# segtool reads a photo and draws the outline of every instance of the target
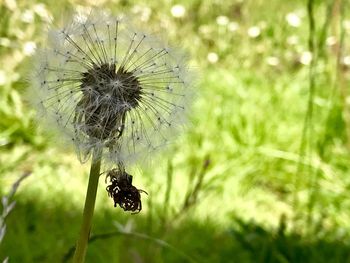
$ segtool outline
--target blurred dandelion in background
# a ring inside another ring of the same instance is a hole
[[[304,65],[309,65],[311,63],[312,59],[312,53],[309,51],[306,51],[302,52],[299,58],[299,62]]]
[[[330,36],[326,38],[326,45],[329,46],[333,46],[337,44],[337,40],[335,36]]]
[[[208,52],[207,59],[211,64],[215,64],[218,60],[219,58],[217,54],[218,53],[212,52],[210,52],[209,54]]]
[[[280,63],[280,61],[278,57],[272,56],[270,56],[266,58],[266,63],[271,66],[278,66]]]
[[[292,27],[300,27],[301,23],[301,19],[297,14],[293,13],[288,13],[285,18],[288,24]]]
[[[25,42],[23,48],[23,53],[28,56],[32,55],[35,51],[36,47],[36,43],[31,41],[27,41],[29,42]]]
[[[216,19],[216,23],[221,26],[227,26],[229,23],[230,22],[228,17],[226,16],[221,15],[220,17],[219,15]]]
[[[169,48],[153,36],[137,30],[124,18],[115,18],[101,12],[94,12],[87,16],[79,14],[61,30],[49,30],[49,43],[47,48],[38,50],[36,57],[36,72],[33,78],[32,90],[35,95],[35,103],[42,113],[57,125],[75,145],[80,161],[85,162],[94,148],[108,149],[108,157],[115,161],[127,162],[155,150],[168,143],[169,139],[176,129],[180,127],[189,97],[189,87],[190,83],[185,56],[179,52]],[[28,53],[33,46],[28,44]]]
[[[347,56],[343,57],[342,61],[343,65],[344,65],[348,67],[350,67],[350,56]]]
[[[249,28],[247,32],[249,37],[254,38],[256,38],[260,36],[261,32],[261,31],[260,27],[257,26],[253,26]]]
[[[179,4],[175,5],[171,8],[171,13],[173,17],[177,18],[181,18],[185,16],[186,12],[186,10],[184,6]]]

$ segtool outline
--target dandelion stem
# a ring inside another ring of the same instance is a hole
[[[89,179],[87,191],[83,213],[83,217],[80,234],[76,246],[76,248],[73,260],[74,263],[79,263],[84,262],[87,248],[88,240],[89,239],[92,222],[92,219],[94,211],[96,197],[100,172],[101,160],[101,149],[94,149]]]

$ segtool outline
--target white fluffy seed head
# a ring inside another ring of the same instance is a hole
[[[94,11],[87,16],[75,15],[62,29],[51,29],[48,34],[48,43],[46,48],[37,50],[35,58],[35,71],[33,75],[31,89],[34,95],[33,102],[37,107],[42,116],[54,123],[76,147],[79,159],[83,162],[89,158],[92,148],[103,147],[105,155],[113,162],[134,162],[167,144],[182,125],[191,97],[191,80],[185,56],[180,52],[165,46],[156,38],[146,33],[138,31],[129,21],[100,12]]]

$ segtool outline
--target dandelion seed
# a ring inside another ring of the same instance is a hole
[[[36,95],[36,104],[58,125],[76,146],[79,159],[83,162],[87,160],[93,148],[103,148],[110,159],[122,162],[132,161],[157,149],[168,142],[171,136],[181,125],[189,96],[189,87],[190,83],[185,58],[181,53],[167,47],[151,35],[138,31],[125,19],[116,18],[101,12],[93,12],[87,16],[77,16],[62,29],[49,31],[49,45],[46,49],[38,51],[37,57],[38,65],[37,73],[33,79],[33,88]]]

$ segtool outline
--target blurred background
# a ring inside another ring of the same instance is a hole
[[[100,181],[91,241],[88,249],[87,262],[312,262],[350,262],[350,93],[350,3],[345,0],[234,0],[132,1],[124,0],[48,1],[0,0],[0,195],[17,201],[12,210],[6,198],[2,199],[0,226],[6,224],[6,232],[0,231],[0,261],[9,256],[9,262],[67,262],[79,230],[88,176],[89,164],[80,165],[73,150],[63,149],[58,141],[50,138],[44,128],[34,123],[35,110],[26,103],[29,96],[26,92],[31,65],[30,58],[36,48],[45,45],[46,31],[52,20],[55,25],[73,10],[83,11],[90,7],[106,9],[115,14],[127,14],[156,34],[160,34],[170,45],[184,49],[191,59],[189,64],[196,72],[196,97],[186,130],[163,155],[155,157],[153,166],[131,168],[136,186],[147,191],[149,195],[142,195],[143,209],[139,215],[131,215],[113,207],[113,201],[106,195],[104,177]],[[17,179],[29,172],[13,196],[10,192]]]

